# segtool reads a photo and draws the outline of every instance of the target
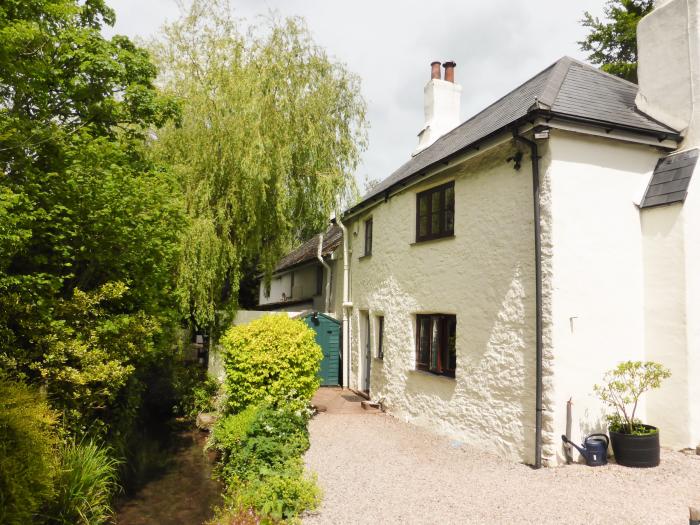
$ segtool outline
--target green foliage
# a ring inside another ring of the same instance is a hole
[[[635,418],[631,422],[631,432],[630,427],[622,416],[617,413],[606,415],[609,431],[613,432],[624,433],[635,435],[650,435],[658,433],[658,429],[651,429],[644,425],[640,420]]]
[[[659,363],[648,361],[644,362],[638,361],[628,361],[620,363],[615,369],[606,372],[603,385],[594,385],[594,390],[601,400],[616,411],[616,417],[611,421],[616,428],[622,428],[628,433],[649,432],[639,428],[640,423],[635,419],[635,414],[639,400],[642,394],[650,390],[659,388],[663,379],[671,377],[671,372]]]
[[[233,412],[239,411],[251,404],[270,399],[280,402],[292,399],[309,400],[320,385],[318,374],[322,353],[321,349],[315,341],[315,332],[300,320],[294,320],[285,315],[268,315],[244,325],[236,326],[229,329],[221,340],[226,374],[225,384],[228,396],[228,409]]]
[[[175,406],[176,413],[194,420],[201,412],[213,412],[216,408],[216,399],[220,389],[221,385],[215,377],[209,375],[199,367],[185,366],[181,366],[175,382],[178,399]]]
[[[244,267],[257,263],[260,270],[270,273],[284,251],[297,241],[323,229],[339,198],[354,191],[353,173],[366,142],[365,105],[360,95],[359,79],[315,44],[304,22],[298,18],[278,19],[273,17],[261,26],[249,25],[247,31],[231,15],[224,0],[195,0],[181,19],[165,28],[163,38],[151,46],[161,70],[165,92],[182,101],[182,122],[164,127],[153,144],[156,158],[171,161],[182,185],[190,223],[184,237],[178,285],[181,308],[201,324],[212,323],[215,311],[234,306]]]
[[[604,13],[607,20],[603,21],[586,12],[582,21],[582,25],[590,30],[585,40],[579,42],[580,48],[584,51],[590,52],[588,58],[592,63],[601,65],[602,70],[637,84],[637,48],[636,33],[637,25],[642,18],[653,9],[653,0],[608,0],[604,9]]]
[[[113,515],[111,500],[114,493],[118,490],[117,477],[119,462],[112,458],[110,450],[91,441],[83,443],[70,442],[61,449],[59,474],[56,481],[57,496],[49,515],[49,522],[64,525],[90,525],[110,522]]]
[[[250,406],[238,414],[226,416],[217,422],[213,432],[210,446],[217,450],[220,456],[220,463],[216,471],[228,487],[228,512],[235,514],[248,515],[250,511],[264,518],[264,522],[294,521],[299,514],[305,510],[314,508],[319,504],[320,494],[314,480],[305,477],[301,457],[309,445],[307,425],[310,414],[308,410],[285,406],[277,408],[264,404],[256,406]]]
[[[122,36],[105,39],[101,27],[114,23],[114,14],[102,0],[11,0],[0,5],[0,184],[0,368],[19,378],[45,386],[50,404],[61,411],[71,432],[78,435],[88,430],[117,434],[136,413],[143,386],[137,383],[138,370],[152,360],[155,352],[168,347],[164,329],[177,320],[173,271],[179,256],[180,232],[185,222],[181,192],[172,174],[146,157],[146,141],[153,129],[178,115],[173,100],[158,94],[153,83],[157,72],[147,53]]]
[[[38,393],[23,384],[9,381],[0,376],[0,523],[10,525],[30,523],[35,521],[41,508],[54,495],[53,480],[56,465],[55,456],[57,441],[55,431],[56,415]]]

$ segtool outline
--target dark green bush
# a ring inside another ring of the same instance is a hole
[[[318,374],[322,353],[321,349],[315,341],[315,332],[302,321],[291,319],[285,315],[268,315],[244,325],[235,326],[228,330],[222,340],[224,361],[226,372],[226,386],[228,397],[228,411],[235,413],[252,404],[267,400],[273,403],[279,403],[292,398],[308,401],[320,385]]]
[[[118,489],[118,461],[111,457],[110,448],[102,447],[90,440],[84,443],[69,443],[61,448],[59,474],[56,480],[57,494],[50,512],[50,522],[65,525],[74,524],[89,525],[109,522],[114,514],[111,505],[112,497]]]
[[[307,425],[311,412],[299,406],[298,402],[276,408],[268,404],[250,406],[238,414],[226,416],[218,421],[213,431],[211,445],[219,452],[221,460],[216,472],[228,487],[228,507],[230,512],[240,513],[242,509],[249,510],[269,521],[293,521],[302,511],[318,506],[319,492],[314,481],[305,477],[301,457],[309,445]]]
[[[0,376],[0,523],[9,525],[30,523],[34,522],[41,508],[54,495],[53,480],[56,466],[55,455],[57,440],[55,432],[56,416],[39,394],[24,384],[7,380]]]

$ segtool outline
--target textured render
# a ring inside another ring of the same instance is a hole
[[[385,360],[371,359],[371,398],[381,399],[389,411],[400,418],[519,461],[534,461],[534,314],[534,262],[531,179],[527,155],[519,172],[505,160],[515,152],[511,141],[503,145],[396,196],[349,225],[353,242],[351,295],[354,306],[352,317],[352,386],[356,387],[365,370],[361,356],[366,334],[359,312],[370,312],[370,332],[376,336],[376,315],[385,315]],[[415,371],[415,314],[432,312],[457,314],[457,370],[455,380]],[[455,180],[455,237],[415,245],[415,193],[448,180]],[[373,256],[359,260],[362,221],[371,215],[374,221]],[[376,337],[372,337],[372,353],[376,356]]]
[[[640,211],[635,204],[643,193],[658,159],[664,153],[655,148],[553,131],[549,143],[552,159],[547,175],[551,189],[551,280],[553,375],[553,404],[547,408],[554,414],[555,437],[566,430],[566,404],[570,398],[573,403],[572,439],[578,442],[587,434],[605,430],[604,408],[592,391],[593,385],[600,382],[604,373],[621,361],[651,359],[662,356],[649,351],[649,332],[655,330],[658,338],[669,340],[662,326],[651,327],[647,308],[660,308],[659,296],[650,296],[644,283],[658,285],[665,277],[663,264],[652,270],[649,266],[650,247],[646,246],[642,231],[643,219],[651,210]],[[661,434],[662,445],[676,446],[672,429],[664,423],[663,411],[668,409],[668,403],[664,408],[656,404],[654,411],[642,405],[639,411],[640,418],[663,427]],[[667,399],[676,399],[680,410],[684,398],[671,380],[662,389]],[[675,362],[666,358],[660,360],[676,374],[684,374]],[[565,459],[560,441],[556,447],[558,462]]]

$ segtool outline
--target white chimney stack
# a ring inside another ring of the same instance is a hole
[[[700,0],[657,0],[655,9],[641,20],[637,29],[638,53],[638,79],[639,89],[635,104],[639,109],[659,121],[682,132],[684,136],[683,148],[700,146]]]
[[[424,88],[424,102],[425,124],[419,134],[419,145],[412,155],[415,155],[432,144],[440,137],[453,129],[460,124],[460,108],[462,87],[454,82],[454,74],[455,62],[450,61],[443,64],[444,70],[444,79],[441,79],[440,61],[431,62],[431,78]]]

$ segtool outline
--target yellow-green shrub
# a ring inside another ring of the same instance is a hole
[[[10,381],[0,377],[0,523],[8,525],[30,523],[34,522],[40,509],[52,498],[54,492],[53,483],[56,467],[55,455],[57,444],[55,429],[56,416],[37,392],[22,383]]]
[[[228,394],[228,409],[235,413],[254,403],[268,399],[277,404],[291,398],[309,401],[320,384],[318,372],[322,355],[321,348],[315,343],[315,332],[300,320],[293,320],[285,315],[268,315],[244,325],[235,326],[228,330],[222,340],[226,373],[226,386]]]

